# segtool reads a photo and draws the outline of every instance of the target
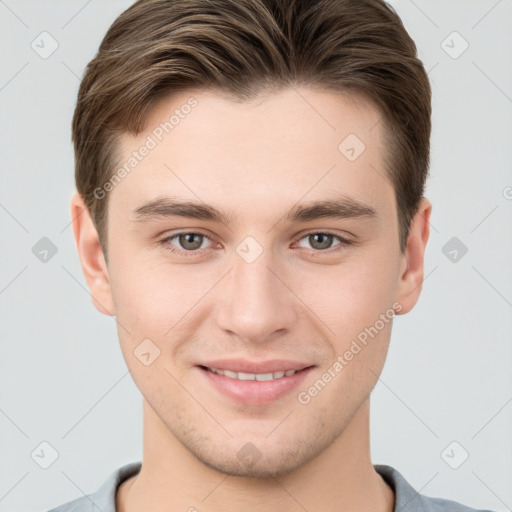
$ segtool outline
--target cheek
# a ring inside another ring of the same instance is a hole
[[[366,327],[373,325],[386,312],[391,315],[390,309],[395,301],[398,283],[398,265],[394,255],[386,254],[385,250],[375,247],[370,250],[360,252],[357,256],[337,265],[317,269],[309,274],[305,272],[296,281],[296,285],[300,291],[298,295],[305,298],[307,304],[329,328],[330,335],[339,349]]]
[[[184,314],[180,306],[183,301],[183,283],[172,282],[167,271],[155,269],[141,263],[136,266],[118,264],[111,282],[116,309],[117,327],[120,346],[123,357],[134,381],[144,397],[152,402],[159,399],[166,388],[172,386],[174,370],[170,368],[169,362],[175,349],[173,342],[173,327]]]
[[[165,360],[173,359],[183,340],[188,340],[196,327],[204,320],[204,307],[207,303],[207,293],[219,277],[207,272],[194,271],[193,267],[150,261],[135,261],[119,258],[111,267],[116,270],[111,274],[111,287],[115,305],[120,344],[127,364],[136,363],[133,353],[144,340],[149,339],[157,346],[161,353],[166,355]]]
[[[111,279],[112,290],[118,318],[122,317],[134,328],[150,328],[152,332],[158,332],[160,336],[167,332],[172,326],[197,300],[201,291],[201,281],[198,274],[177,265],[172,265],[164,263],[156,264],[151,261],[120,261],[113,265],[115,271]]]

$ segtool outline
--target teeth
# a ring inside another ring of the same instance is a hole
[[[255,380],[260,381],[268,381],[273,379],[273,373],[268,373],[264,374],[256,374],[255,376]]]
[[[248,373],[242,372],[238,372],[237,378],[240,380],[255,380],[255,374]]]
[[[270,373],[260,373],[258,374],[242,372],[236,372],[228,370],[224,370],[212,368],[208,368],[209,371],[232,378],[240,380],[248,380],[267,381],[281,378],[285,376],[290,376],[294,374],[297,370],[278,371]]]

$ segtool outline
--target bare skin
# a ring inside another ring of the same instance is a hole
[[[421,291],[432,204],[424,197],[410,229],[405,255],[399,251],[398,222],[395,197],[384,168],[385,150],[379,112],[363,99],[316,90],[288,88],[243,104],[205,91],[185,91],[161,101],[151,113],[144,131],[135,137],[125,133],[121,140],[120,166],[147,141],[154,129],[192,96],[198,103],[108,194],[108,266],[105,261],[93,223],[78,194],[70,202],[74,233],[82,267],[97,310],[116,317],[123,356],[143,397],[143,456],[141,472],[120,485],[116,497],[118,512],[186,510],[211,511],[393,511],[395,495],[373,467],[370,456],[370,394],[380,376],[387,354],[393,320],[376,323],[387,310],[404,315],[415,306]],[[240,403],[212,386],[199,364],[221,358],[243,358],[251,361],[294,360],[314,366],[297,388],[265,404]],[[165,195],[212,206],[234,216],[228,223],[178,216],[153,216],[137,221],[133,211],[151,200]],[[298,204],[339,198],[344,195],[372,207],[377,215],[289,222],[284,215]],[[378,325],[378,331],[317,394],[308,391],[333,365],[365,328]],[[351,162],[337,147],[351,133],[365,143],[365,150]],[[250,235],[263,252],[250,264],[237,253],[237,247]],[[144,365],[134,352],[145,338],[161,351],[150,365]],[[177,233],[196,233],[197,251],[184,244]],[[313,236],[316,232],[334,235],[327,249]],[[255,452],[251,464],[238,455],[245,445]]]

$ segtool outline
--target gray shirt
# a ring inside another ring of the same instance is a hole
[[[451,500],[427,497],[418,493],[414,489],[397,470],[390,466],[384,465],[374,465],[375,469],[395,492],[395,503],[394,512],[492,512],[488,510],[477,510]],[[47,512],[116,512],[115,503],[115,495],[118,486],[125,480],[139,472],[142,462],[133,462],[116,470],[109,476],[95,493],[77,498]]]

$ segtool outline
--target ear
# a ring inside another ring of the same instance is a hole
[[[73,231],[79,257],[84,275],[90,291],[93,304],[99,312],[111,316],[115,315],[115,310],[112,298],[108,270],[100,243],[97,231],[93,223],[88,209],[79,193],[75,193],[71,199],[71,215]]]
[[[411,223],[405,254],[403,256],[401,275],[398,290],[397,300],[402,305],[402,309],[396,314],[405,314],[412,310],[418,299],[422,289],[422,284],[424,277],[424,255],[430,232],[430,224],[429,224],[432,206],[429,200],[423,197],[420,202],[419,208]]]

